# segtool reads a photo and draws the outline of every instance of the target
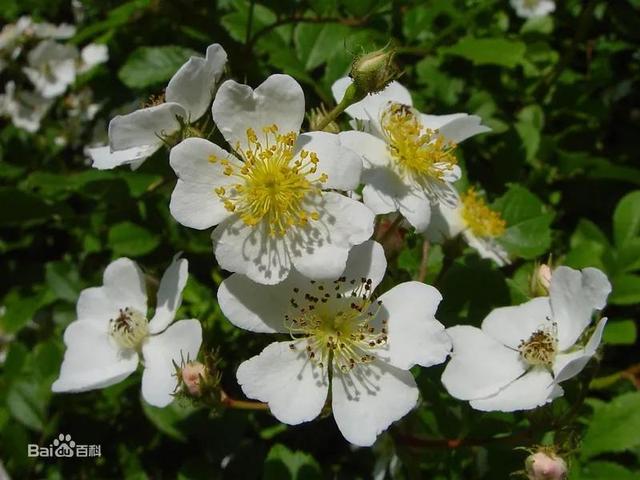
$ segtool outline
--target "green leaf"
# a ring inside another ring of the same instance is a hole
[[[322,478],[320,466],[312,456],[304,452],[290,450],[285,446],[281,444],[276,444],[270,450],[265,460],[263,480],[313,480]]]
[[[44,390],[43,385],[36,380],[31,378],[22,378],[13,382],[7,395],[7,404],[12,415],[18,420],[28,427],[34,430],[43,430],[46,418],[46,410],[50,396],[48,389]]]
[[[633,472],[629,470],[621,465],[612,462],[604,461],[595,461],[582,466],[579,476],[579,480],[637,480],[640,472]]]
[[[632,274],[623,274],[625,273],[614,276],[612,280],[613,290],[609,298],[609,303],[617,305],[631,305],[640,302],[640,276]]]
[[[25,192],[13,187],[2,187],[0,190],[0,205],[4,206],[0,211],[0,225],[4,226],[6,225],[36,223],[42,222],[50,220],[54,211],[53,207],[46,203],[38,196],[31,193]]]
[[[541,131],[544,125],[544,115],[540,106],[536,105],[530,105],[521,110],[518,114],[518,119],[515,125],[515,128],[522,141],[525,152],[525,157],[528,162],[534,160],[539,149],[541,138]]]
[[[510,185],[508,191],[494,202],[493,208],[498,211],[506,222],[507,226],[505,233],[499,238],[499,242],[504,246],[511,255],[519,256],[526,259],[532,259],[545,253],[549,248],[551,241],[551,234],[550,225],[553,219],[553,215],[536,196],[523,187],[516,185]]]
[[[45,268],[45,278],[51,290],[58,298],[72,302],[76,301],[82,285],[77,268],[68,262],[64,261],[48,262]]]
[[[56,299],[50,290],[43,288],[38,288],[32,293],[26,293],[15,290],[10,291],[3,300],[5,312],[0,318],[0,329],[8,333],[16,333],[31,321],[38,310],[54,301]]]
[[[603,341],[608,344],[615,345],[634,345],[637,337],[637,328],[634,320],[628,319],[627,320],[609,321],[606,326],[603,337]]]
[[[183,426],[190,415],[197,411],[197,408],[180,401],[174,401],[166,407],[162,408],[155,407],[148,404],[143,400],[141,400],[143,410],[147,418],[162,432],[174,439],[182,442],[186,442],[188,438]]]
[[[160,243],[159,237],[148,230],[131,222],[122,222],[112,227],[109,232],[108,237],[108,244],[116,256],[140,256],[148,253],[154,250]]]
[[[176,72],[188,59],[191,55],[197,55],[197,53],[190,49],[178,46],[163,46],[159,47],[139,47],[130,54],[125,63],[118,72],[118,76],[123,83],[131,88],[144,88],[158,85],[169,80]]]
[[[632,392],[617,397],[607,404],[596,407],[594,414],[584,436],[580,453],[583,458],[590,458],[605,452],[622,452],[640,445],[640,392]]]
[[[312,70],[326,62],[339,50],[345,48],[345,39],[349,33],[349,28],[344,25],[337,23],[318,24],[308,23],[299,23],[294,30],[294,39],[297,56],[304,63],[306,71]]]
[[[619,247],[623,246],[640,236],[640,191],[637,190],[624,196],[617,205],[613,217],[613,233],[615,244]]]
[[[519,41],[508,40],[503,38],[486,38],[478,39],[470,37],[461,38],[454,46],[440,48],[439,52],[445,54],[459,56],[471,61],[476,65],[496,65],[508,68],[513,68],[521,63],[526,47],[524,43]]]

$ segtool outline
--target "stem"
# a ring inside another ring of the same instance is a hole
[[[245,39],[245,45],[250,53],[251,47],[251,43],[250,45],[253,22],[254,13],[255,5],[255,0],[252,0],[250,4],[248,15],[247,27]]]
[[[349,106],[361,100],[366,96],[366,92],[361,91],[353,82],[347,89],[340,103],[329,112],[316,127],[316,131],[321,131],[341,114]]]
[[[245,400],[240,400],[234,399],[230,397],[221,389],[221,395],[220,400],[222,405],[228,408],[231,408],[243,410],[258,410],[262,411],[269,410],[269,406],[265,403],[261,402],[257,402]]]
[[[424,239],[422,247],[422,255],[418,274],[416,280],[420,282],[424,282],[427,275],[428,260],[428,256],[430,248],[430,242],[426,239]]]

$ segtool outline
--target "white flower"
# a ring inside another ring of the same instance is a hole
[[[546,16],[547,15],[555,10],[555,2],[552,0],[510,0],[511,6],[515,9],[516,15],[522,18],[530,18]]]
[[[179,364],[183,360],[196,358],[202,339],[201,324],[195,319],[177,321],[169,327],[181,302],[181,294],[187,280],[188,272],[188,261],[176,257],[161,279],[154,316],[151,320],[147,320],[147,298],[143,273],[134,262],[126,258],[121,258],[111,263],[104,272],[103,286],[85,289],[81,292],[77,305],[77,319],[68,326],[64,335],[66,350],[59,377],[52,386],[53,392],[79,392],[106,387],[121,381],[137,369],[141,354],[144,361],[144,370],[142,378],[142,395],[149,404],[160,407],[171,403],[177,383],[173,362]]]
[[[76,77],[76,62],[78,57],[78,53],[75,47],[70,45],[63,45],[51,40],[42,40],[27,56],[29,66],[23,68],[23,71],[35,87],[36,91],[45,98],[54,98],[64,93],[68,86],[74,82]]]
[[[83,73],[88,71],[99,64],[105,63],[108,59],[108,46],[101,44],[96,44],[92,43],[84,46],[80,53],[80,64],[78,70],[79,73]]]
[[[473,408],[485,411],[510,411],[531,409],[546,404],[564,393],[560,383],[577,375],[595,353],[600,343],[606,319],[600,320],[584,347],[576,343],[591,322],[593,311],[604,308],[611,286],[607,278],[600,270],[589,268],[579,271],[566,267],[558,267],[551,280],[550,297],[538,297],[521,305],[495,309],[484,319],[481,329],[469,326],[456,326],[446,329],[453,341],[452,357],[442,376],[442,382],[451,395],[462,400],[469,400]]]
[[[476,134],[489,131],[488,127],[481,125],[479,117],[462,113],[440,116],[422,114],[413,108],[410,92],[394,80],[382,92],[368,96],[347,108],[346,112],[356,120],[355,124],[366,131],[341,132],[340,136],[343,143],[363,155],[365,160],[363,200],[377,215],[398,211],[419,231],[424,231],[429,224],[431,213],[431,204],[445,202],[451,206],[455,205],[455,191],[450,184],[459,179],[461,172],[454,152],[456,144]],[[332,89],[335,98],[339,102],[352,81],[346,77],[334,82]]]
[[[293,425],[312,420],[321,413],[330,390],[333,415],[339,429],[347,440],[357,445],[366,446],[373,444],[377,436],[393,422],[399,420],[415,406],[418,398],[418,389],[409,369],[415,365],[429,366],[443,363],[452,345],[444,329],[434,316],[442,295],[433,287],[419,282],[402,283],[374,300],[372,292],[384,277],[386,262],[381,245],[371,240],[351,249],[343,278],[333,281],[313,282],[294,272],[283,283],[273,286],[258,285],[241,274],[234,274],[223,282],[218,291],[218,301],[223,312],[234,325],[255,332],[291,334],[290,341],[276,341],[268,346],[258,355],[242,363],[237,372],[238,381],[247,396],[268,403],[273,415],[282,422]]]
[[[475,249],[481,257],[490,259],[502,266],[510,263],[508,254],[502,245],[496,242],[505,231],[506,223],[496,211],[490,209],[474,189],[470,188],[458,198],[457,205],[453,208],[442,203],[433,209],[431,221],[425,233],[426,237],[431,241],[439,243],[446,238],[452,238],[461,234],[470,247]]]
[[[31,18],[27,16],[24,16],[19,18],[16,23],[4,25],[0,33],[0,54],[7,52],[10,58],[15,59],[20,53],[21,49],[19,44],[26,31],[32,26],[32,22]]]
[[[8,81],[5,86],[5,93],[0,96],[0,115],[6,116],[10,117],[13,124],[17,127],[32,133],[39,130],[41,120],[46,114],[52,103],[52,99],[46,99],[35,93],[27,91],[16,91],[16,87],[14,81]]]
[[[187,125],[196,121],[206,112],[210,104],[215,87],[223,72],[227,59],[227,54],[218,43],[208,46],[205,58],[191,57],[176,73],[169,82],[165,91],[165,102],[124,115],[119,115],[112,119],[109,125],[109,146],[88,149],[93,161],[93,168],[110,169],[123,164],[133,164],[137,167],[163,145],[163,139],[179,131],[182,125]]]
[[[342,146],[337,135],[324,132],[298,133],[304,117],[304,94],[299,84],[288,75],[272,75],[255,90],[230,80],[221,85],[212,106],[214,121],[234,151],[235,155],[204,139],[189,138],[172,149],[169,162],[179,178],[171,198],[170,211],[177,221],[190,228],[205,229],[218,224],[212,235],[217,261],[224,269],[244,274],[259,283],[274,284],[286,278],[293,267],[306,276],[315,279],[335,278],[344,270],[349,248],[366,240],[373,234],[374,214],[361,203],[328,189],[347,191],[358,187],[363,162],[354,152]]]

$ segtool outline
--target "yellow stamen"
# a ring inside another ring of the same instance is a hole
[[[470,188],[466,193],[461,196],[462,212],[463,219],[469,229],[475,236],[493,238],[501,236],[504,232],[506,228],[506,222],[501,217],[499,213],[489,208],[484,200],[479,195],[474,188]]]

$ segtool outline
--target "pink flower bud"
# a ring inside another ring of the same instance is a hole
[[[552,275],[552,271],[550,267],[546,264],[542,264],[538,269],[537,274],[538,280],[541,286],[547,290],[549,289],[551,281]]]
[[[199,396],[201,392],[200,385],[202,380],[206,375],[206,368],[201,362],[189,362],[182,368],[181,373],[183,383],[191,395],[195,396]]]
[[[566,462],[560,457],[551,452],[546,452],[540,451],[529,456],[526,461],[526,471],[529,480],[563,480],[567,478],[568,471]]]

